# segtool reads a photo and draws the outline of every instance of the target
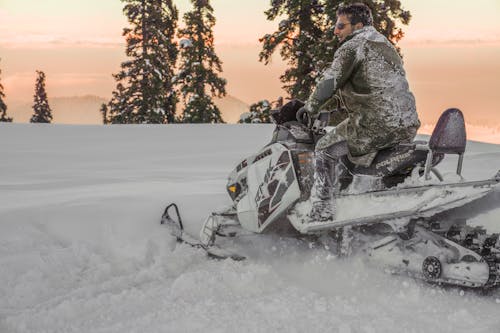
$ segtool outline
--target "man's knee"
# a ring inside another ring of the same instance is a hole
[[[328,158],[338,160],[339,158],[348,154],[348,148],[346,140],[338,142],[332,144],[325,148],[321,149],[316,149],[316,155],[322,158]]]

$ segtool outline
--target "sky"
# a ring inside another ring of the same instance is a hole
[[[0,69],[8,103],[30,102],[34,91],[35,69],[44,70],[47,76],[47,90],[49,97],[93,95],[109,98],[115,86],[111,73],[118,72],[120,63],[125,60],[122,30],[128,23],[122,12],[123,4],[118,0],[64,0],[0,0]],[[452,0],[402,0],[403,7],[411,12],[412,19],[409,26],[403,26],[406,35],[401,44],[410,86],[416,97],[419,112],[424,123],[432,123],[445,107],[462,107],[471,123],[500,127],[500,1],[496,0],[477,0],[473,2]],[[259,37],[276,29],[278,22],[267,21],[263,12],[269,7],[270,0],[211,0],[218,21],[215,27],[216,50],[223,63],[223,77],[228,80],[227,93],[249,104],[264,98],[272,100],[283,94],[279,77],[286,68],[277,55],[271,64],[266,66],[258,61]],[[176,0],[176,4],[182,14],[191,8],[189,0]]]
[[[122,13],[123,4],[118,0],[89,0],[85,1],[75,0],[0,0],[0,16],[2,29],[0,40],[3,46],[15,47],[30,46],[54,48],[75,44],[88,44],[101,45],[122,43],[121,29],[127,23]],[[459,40],[496,41],[500,40],[500,0],[474,0],[474,7],[481,11],[480,15],[470,15],[471,9],[470,2],[453,0],[402,0],[404,8],[410,10],[413,16],[410,26],[405,29],[408,41],[420,41],[424,40],[441,41]],[[263,13],[269,6],[270,0],[245,1],[241,0],[211,0],[217,17],[216,37],[219,44],[234,44],[257,43],[257,39],[274,27],[276,23],[266,21]],[[182,13],[190,9],[190,2],[186,0],[178,0],[174,2]]]

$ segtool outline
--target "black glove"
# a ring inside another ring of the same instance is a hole
[[[304,106],[303,106],[297,111],[296,116],[296,118],[298,122],[310,127],[311,123],[311,118],[308,109]]]

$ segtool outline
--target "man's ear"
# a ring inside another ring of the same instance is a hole
[[[364,24],[360,22],[356,23],[354,26],[354,30],[358,30],[364,27]]]

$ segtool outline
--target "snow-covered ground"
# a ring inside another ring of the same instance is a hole
[[[334,258],[326,250],[295,246],[293,241],[262,238],[260,255],[242,262],[208,260],[201,251],[177,243],[159,223],[163,208],[170,202],[177,202],[188,230],[195,235],[209,212],[230,202],[225,190],[226,176],[238,161],[268,142],[273,127],[268,125],[77,126],[58,125],[0,124],[0,296],[0,332],[364,332],[500,332],[500,294],[483,296],[467,291],[434,287],[408,278],[389,275],[356,259],[346,261]],[[500,167],[500,146],[469,141],[464,170],[467,179],[490,178]],[[495,193],[479,203],[467,206],[462,211],[472,224],[485,225],[492,232],[500,232],[500,193]],[[453,171],[456,161],[451,158],[443,162],[444,170]]]

